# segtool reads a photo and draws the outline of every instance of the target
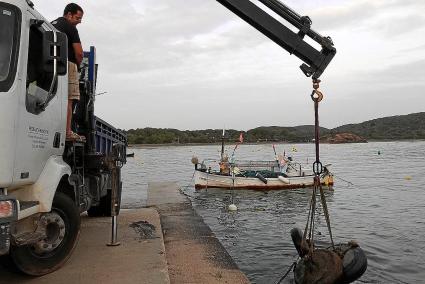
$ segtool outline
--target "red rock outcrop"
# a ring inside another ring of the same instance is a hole
[[[326,143],[334,144],[347,143],[367,143],[367,140],[364,138],[359,136],[352,133],[338,133],[334,134],[328,135],[321,139],[321,142]]]

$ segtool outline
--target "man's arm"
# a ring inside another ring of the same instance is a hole
[[[81,63],[83,58],[83,49],[81,43],[72,43],[75,55],[76,61],[77,61],[77,65],[80,66]]]

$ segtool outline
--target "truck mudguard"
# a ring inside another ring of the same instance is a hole
[[[70,176],[71,174],[71,169],[69,165],[63,161],[62,156],[51,156],[48,160],[38,180],[33,185],[29,186],[27,190],[19,190],[16,197],[20,200],[35,201],[39,201],[39,208],[40,212],[48,212],[51,210],[52,202],[56,192],[58,186],[63,176],[67,175]],[[11,193],[12,197],[15,192]],[[21,219],[19,215],[17,219]]]

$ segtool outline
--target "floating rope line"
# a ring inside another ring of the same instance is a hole
[[[292,269],[296,265],[297,261],[294,261],[290,267],[289,267],[287,271],[276,283],[276,284],[280,284],[287,276]]]
[[[340,177],[335,175],[336,174],[333,174],[333,178],[334,176],[335,178],[347,183],[349,186],[356,186],[355,184],[345,179],[341,178]],[[385,177],[386,179],[388,178],[386,177]]]
[[[183,189],[189,190],[188,189],[194,186],[191,184],[193,184],[194,176],[196,171],[195,169],[192,175],[192,177],[190,181],[186,186],[182,186],[182,188],[180,188],[180,192],[186,196],[191,197],[192,197],[192,196],[186,193]]]

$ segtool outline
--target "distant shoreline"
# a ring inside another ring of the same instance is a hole
[[[141,149],[145,148],[166,147],[179,147],[198,146],[202,146],[221,145],[221,143],[178,143],[180,144],[174,143],[168,143],[166,144],[129,144],[128,147],[130,149]],[[314,142],[290,142],[277,141],[273,142],[254,142],[244,143],[241,145],[260,145],[281,144],[286,144],[290,145],[295,144],[314,144]],[[425,141],[425,139],[405,139],[401,140],[368,140],[368,142],[410,142]],[[343,144],[365,144],[363,143],[340,143]],[[226,145],[235,145],[236,142],[232,143],[226,143]],[[319,144],[330,144],[328,143],[322,142]],[[341,145],[339,144],[331,144],[334,145]]]
[[[174,143],[169,143],[167,144],[129,144],[128,147],[133,149],[144,148],[165,147],[176,146],[176,147],[197,146],[207,146],[216,145],[220,147],[221,143],[178,143],[180,144]],[[295,143],[287,142],[257,142],[255,143],[252,142],[248,143],[241,143],[244,145],[258,145],[279,144],[312,144],[312,142],[299,142]],[[227,143],[224,145],[234,145],[237,143],[235,142],[231,143]]]

